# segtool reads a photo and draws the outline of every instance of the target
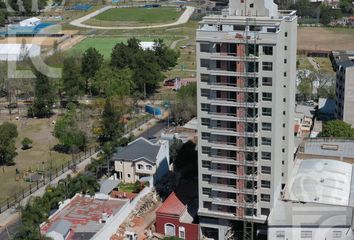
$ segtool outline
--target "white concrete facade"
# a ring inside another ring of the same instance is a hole
[[[297,17],[294,11],[277,11],[277,7],[271,0],[255,1],[233,0],[230,4],[229,11],[220,16],[208,16],[203,18],[197,31],[197,63],[199,131],[198,136],[199,192],[199,209],[198,213],[201,218],[201,229],[215,230],[216,234],[207,237],[224,240],[229,224],[229,220],[264,223],[273,207],[292,169],[294,149],[293,129],[294,123],[296,66]]]

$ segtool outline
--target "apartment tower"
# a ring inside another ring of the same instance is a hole
[[[260,230],[256,231],[257,226],[265,226],[266,220],[275,203],[275,199],[279,197],[292,167],[294,151],[294,119],[295,97],[297,18],[295,11],[278,11],[277,5],[271,0],[230,0],[229,8],[220,15],[205,16],[199,24],[196,35],[197,60],[199,137],[198,145],[199,183],[199,210],[201,233],[205,237],[222,240],[231,235],[230,227],[234,228],[233,234],[235,239],[259,239]]]

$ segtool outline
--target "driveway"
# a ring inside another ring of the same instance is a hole
[[[193,13],[195,9],[194,7],[187,6],[186,9],[176,22],[167,24],[154,25],[150,25],[133,27],[110,27],[96,26],[84,24],[82,23],[108,10],[112,8],[117,8],[113,6],[107,6],[100,9],[82,17],[77,19],[70,22],[71,25],[84,28],[95,29],[116,30],[116,29],[121,30],[122,30],[145,29],[169,27],[187,23],[189,19]]]

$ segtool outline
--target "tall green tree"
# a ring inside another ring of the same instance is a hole
[[[179,52],[176,51],[167,47],[161,38],[156,40],[154,40],[154,45],[153,52],[156,57],[156,60],[158,64],[159,64],[162,71],[166,71],[173,67],[177,65],[177,61],[179,57]]]
[[[337,137],[354,138],[354,130],[351,125],[343,121],[339,120],[332,120],[334,121],[329,121],[324,123],[323,125],[322,132],[318,135],[321,137]]]
[[[4,123],[0,125],[0,165],[13,165],[14,163],[14,159],[17,154],[16,152],[15,141],[16,137],[18,136],[17,127],[15,124],[4,122]]]
[[[339,6],[342,12],[344,13],[351,14],[353,11],[353,5],[352,0],[340,0],[339,2]]]
[[[84,78],[85,78],[85,88],[89,93],[91,83],[90,81],[94,78],[96,74],[100,69],[103,63],[103,55],[98,52],[97,49],[91,47],[84,52],[81,64],[81,73]]]
[[[52,113],[52,107],[55,100],[55,97],[53,85],[50,82],[48,77],[41,72],[36,70],[34,70],[36,75],[35,86],[34,92],[35,92],[34,100],[32,105],[28,110],[28,115],[31,117],[36,117],[40,118],[49,117]]]
[[[104,141],[110,141],[118,139],[122,134],[124,130],[122,120],[123,115],[121,111],[113,104],[112,100],[107,98],[105,102],[104,109],[102,114],[101,123],[103,135],[101,138]]]
[[[4,26],[5,24],[6,16],[4,12],[5,11],[0,10],[0,26]]]
[[[55,125],[54,130],[54,136],[59,139],[59,143],[67,147],[72,151],[74,151],[78,149],[82,150],[85,146],[86,142],[86,137],[84,133],[79,127],[76,118],[76,110],[73,104],[70,104],[69,109],[64,116],[59,119],[58,120]]]
[[[64,60],[63,65],[62,79],[63,85],[63,89],[69,101],[76,101],[78,97],[84,93],[85,87],[85,82],[81,75],[81,69],[80,64],[78,59],[74,57],[69,57]]]
[[[110,65],[118,69],[124,69],[122,68],[132,67],[134,62],[134,55],[131,50],[126,44],[122,43],[117,43],[119,44],[116,44],[112,51],[111,56],[111,60]]]

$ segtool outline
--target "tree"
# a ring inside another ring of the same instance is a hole
[[[295,9],[296,10],[298,15],[301,16],[311,16],[313,13],[313,8],[310,1],[308,0],[298,0],[291,8]]]
[[[320,6],[320,22],[325,25],[328,25],[331,21],[333,16],[332,15],[331,7],[326,4],[323,4],[323,2]]]
[[[54,136],[59,139],[59,143],[63,145],[68,147],[71,151],[74,151],[78,149],[84,149],[86,142],[86,137],[84,133],[79,127],[76,118],[76,110],[74,106],[70,105],[68,110],[66,114],[57,121],[54,128]]]
[[[118,69],[122,69],[127,67],[131,67],[133,65],[134,59],[134,55],[129,47],[123,43],[119,43],[117,44],[116,44],[112,51],[111,56],[111,60],[110,65]]]
[[[102,127],[102,133],[103,131],[101,138],[103,141],[110,141],[118,139],[122,134],[123,132],[122,114],[117,107],[115,107],[111,99],[106,99],[103,112],[102,115],[101,123]]]
[[[162,71],[166,71],[173,67],[177,65],[177,61],[179,56],[179,52],[174,51],[174,50],[167,47],[164,43],[162,39],[156,39],[158,40],[154,40],[154,55],[156,56],[156,60],[158,64],[159,64]]]
[[[13,165],[14,163],[14,157],[18,154],[16,153],[15,140],[18,135],[17,128],[15,124],[4,122],[4,123],[0,125],[0,164],[3,165]]]
[[[0,26],[4,26],[5,24],[6,16],[4,12],[5,11],[0,10]]]
[[[175,171],[176,171],[180,172],[182,177],[196,177],[198,172],[198,155],[196,149],[195,151],[196,145],[196,144],[190,141],[186,143],[181,147],[173,164],[174,164]]]
[[[354,138],[354,130],[351,126],[351,124],[349,124],[343,121],[339,120],[332,120],[334,121],[329,121],[324,123],[323,125],[322,132],[318,135],[321,137],[339,137],[350,138]]]
[[[81,192],[83,194],[88,194],[91,196],[93,196],[99,189],[99,185],[95,176],[89,175],[85,175],[79,174],[78,176],[71,181],[69,182],[68,187],[69,194],[72,196],[76,194],[75,193]]]
[[[130,95],[131,90],[134,86],[132,79],[132,73],[128,68],[123,69],[115,70],[110,67],[102,67],[97,73],[94,79],[93,83],[93,87],[97,93],[104,93],[105,97],[112,98],[118,97],[119,98]]]
[[[339,2],[339,6],[342,12],[344,13],[351,14],[353,11],[353,7],[352,0],[340,0]]]
[[[68,98],[69,102],[71,102],[76,101],[78,96],[84,93],[85,84],[83,79],[81,76],[81,71],[79,61],[77,58],[73,57],[69,57],[64,60],[63,65],[63,71],[62,75],[63,87],[65,94]]]
[[[34,70],[35,72],[36,77],[35,86],[35,95],[34,100],[32,105],[28,110],[28,116],[31,117],[39,117],[37,118],[49,117],[52,113],[52,108],[55,98],[53,88],[49,81],[48,77],[40,72],[41,71]]]
[[[191,119],[197,115],[197,87],[196,83],[191,83],[186,86],[181,87],[181,88],[177,93],[177,97],[176,101],[172,104],[171,109],[171,113],[172,117],[178,124],[182,124],[189,121]]]
[[[81,64],[81,73],[82,75],[85,79],[85,87],[86,91],[89,91],[90,87],[90,80],[93,79],[101,67],[103,63],[103,55],[99,53],[96,49],[91,47],[84,52]]]
[[[300,84],[298,86],[298,90],[301,95],[303,99],[304,100],[308,100],[312,95],[312,80],[309,78],[303,78],[305,79],[301,79]]]
[[[32,146],[30,145],[34,142],[32,140],[26,137],[21,141],[22,146],[24,146],[21,148],[25,150],[31,148]]]

